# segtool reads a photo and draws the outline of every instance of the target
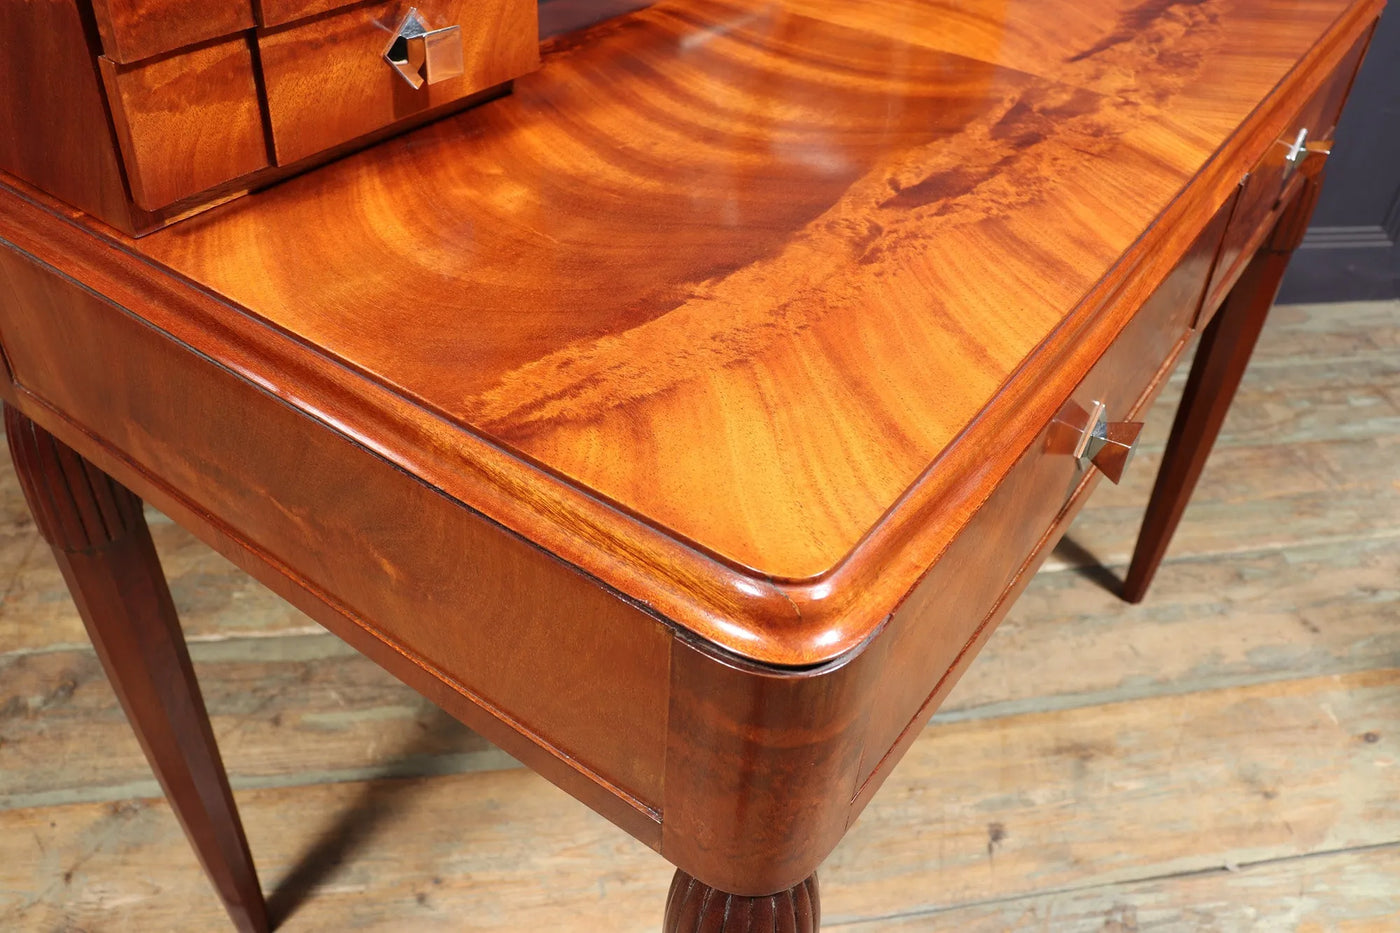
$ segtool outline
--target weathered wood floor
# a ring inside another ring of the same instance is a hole
[[[1104,573],[1122,573],[1182,377],[1154,411],[1144,453],[1121,488],[1103,487],[951,699],[823,870],[826,927],[854,933],[1011,930],[1088,931],[1400,930],[1400,303],[1277,308],[1186,522],[1145,606],[1126,607],[1102,587]],[[164,520],[154,526],[267,890],[288,931],[656,931],[670,871],[658,857],[442,715]],[[7,465],[0,477],[0,931],[219,931],[225,921],[115,704],[47,552],[39,545]]]

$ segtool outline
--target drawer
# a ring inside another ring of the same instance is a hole
[[[262,567],[264,580],[359,646],[368,644],[411,677],[427,671],[456,687],[430,693],[500,741],[515,741],[514,753],[562,769],[566,787],[593,787],[588,771],[651,807],[660,806],[665,762],[671,635],[661,622],[564,563],[204,356],[157,327],[4,245],[0,245],[0,331],[17,384],[123,457],[123,468],[143,470],[163,496],[199,521],[245,567]],[[527,740],[463,699],[462,688],[529,724]],[[605,806],[603,812],[622,813],[623,826],[655,824],[629,805]],[[559,689],[581,669],[604,672],[580,689]],[[559,625],[561,610],[593,624]],[[471,625],[460,624],[464,606],[471,606]]]
[[[93,9],[105,55],[115,62],[128,63],[249,29],[254,25],[252,0],[93,0]]]
[[[277,26],[351,5],[357,0],[259,0],[257,15],[259,24],[265,27]]]
[[[1207,314],[1219,305],[1277,218],[1280,199],[1293,170],[1287,156],[1303,130],[1308,140],[1318,141],[1331,139],[1344,101],[1369,39],[1369,33],[1357,40],[1347,55],[1314,95],[1299,110],[1282,136],[1277,139],[1242,183],[1236,209],[1228,227],[1218,263],[1209,286],[1205,306]]]
[[[1083,475],[1072,455],[1063,451],[1061,429],[1052,418],[892,617],[885,685],[872,710],[862,781],[874,774],[890,750],[911,739],[924,720],[921,711],[972,635],[1006,608],[1002,596],[1028,566],[1032,571],[1054,543],[1054,532],[1069,504],[1069,494]],[[1217,212],[1172,272],[1150,296],[1073,391],[1069,400],[1086,412],[1096,402],[1103,403],[1112,422],[1138,418],[1158,385],[1157,376],[1186,336],[1203,295],[1229,215],[1229,204]]]
[[[428,29],[461,26],[462,75],[413,88],[385,59],[392,31],[411,9],[409,3],[393,2],[369,4],[260,34],[258,42],[276,163],[283,166],[504,83],[538,66],[537,0],[415,0],[414,6]]]
[[[104,57],[100,61],[114,123],[133,200],[141,209],[156,210],[265,167],[269,164],[251,46],[242,34],[232,39],[136,65],[123,65]]]

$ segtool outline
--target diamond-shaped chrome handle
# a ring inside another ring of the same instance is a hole
[[[1137,441],[1143,426],[1140,422],[1110,422],[1107,417],[1107,407],[1101,401],[1094,401],[1088,410],[1070,399],[1057,415],[1052,425],[1048,439],[1050,452],[1074,455],[1081,470],[1093,464],[1113,483],[1118,484],[1136,451]]]
[[[413,89],[461,76],[464,71],[464,57],[460,26],[455,25],[436,29],[430,29],[416,8],[410,8],[400,22],[383,54],[384,59]]]
[[[1112,483],[1118,484],[1136,452],[1137,442],[1143,426],[1140,422],[1105,422],[1095,431],[1090,445],[1091,449],[1090,460]]]

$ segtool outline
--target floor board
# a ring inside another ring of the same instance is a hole
[[[1400,715],[1400,670],[1274,683],[953,724],[929,729],[914,747],[825,866],[824,914],[832,926],[1009,899],[1386,844],[1400,839],[1400,796],[1395,795],[1396,737],[1390,730]],[[520,769],[413,779],[313,784],[240,792],[239,801],[265,886],[280,908],[315,879],[284,930],[653,930],[669,873],[657,857],[532,774]],[[10,856],[0,863],[0,917],[5,929],[202,930],[218,928],[220,912],[169,810],[160,799],[14,809],[0,812],[0,833]]]
[[[1054,930],[1060,933],[1170,933],[1196,931],[1300,930],[1335,933],[1373,933],[1400,929],[1400,907],[1395,896],[1400,873],[1400,846],[1391,845],[1203,871],[1168,877],[1057,892],[926,914],[826,926],[850,933],[1002,933],[1007,930]]]

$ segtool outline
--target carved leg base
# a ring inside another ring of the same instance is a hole
[[[818,883],[815,874],[791,889],[764,897],[751,897],[724,893],[700,882],[684,872],[676,870],[667,901],[663,933],[800,933],[815,933],[819,929],[820,915]]]

